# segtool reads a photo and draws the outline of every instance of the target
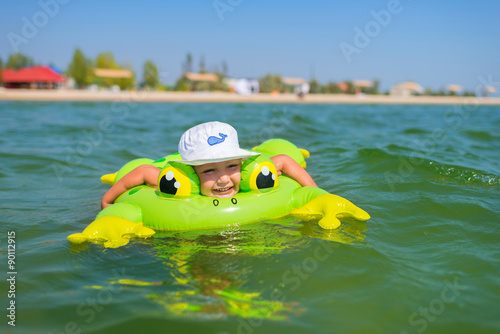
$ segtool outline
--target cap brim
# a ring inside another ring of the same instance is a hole
[[[256,152],[252,152],[244,150],[240,150],[240,155],[233,156],[227,157],[223,157],[210,159],[196,160],[170,160],[177,162],[193,166],[197,166],[206,164],[211,163],[215,163],[230,160],[236,159],[240,159],[240,158],[244,160],[252,156],[260,155],[262,153]]]

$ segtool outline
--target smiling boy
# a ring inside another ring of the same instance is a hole
[[[182,136],[179,143],[179,152],[182,159],[177,162],[192,165],[200,180],[200,191],[202,195],[219,198],[233,197],[240,189],[242,161],[252,156],[261,154],[240,149],[236,130],[229,124],[218,122],[206,122],[198,125],[186,131]],[[101,204],[102,209],[112,204],[117,197],[129,189],[142,184],[157,188],[158,177],[161,169],[151,165],[143,165],[136,168],[126,175],[113,185],[103,197]],[[282,154],[271,157],[279,175],[283,174],[294,179],[303,186],[317,186],[308,173],[297,162],[287,155]]]

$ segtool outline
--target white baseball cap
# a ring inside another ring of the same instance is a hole
[[[242,158],[244,160],[252,156],[259,155],[260,153],[244,150],[239,147],[238,136],[236,131],[231,125],[224,123],[215,121],[200,124],[187,130],[181,137],[178,147],[182,160],[175,160],[182,163],[194,166]]]

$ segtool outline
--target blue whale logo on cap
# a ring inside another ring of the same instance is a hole
[[[224,133],[219,133],[220,138],[215,136],[210,136],[207,141],[210,146],[211,146],[224,142],[224,141],[227,136],[228,135],[222,134]]]

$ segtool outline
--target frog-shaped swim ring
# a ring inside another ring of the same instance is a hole
[[[117,247],[127,244],[129,236],[147,237],[153,235],[155,230],[162,231],[222,228],[291,215],[302,220],[319,220],[319,225],[325,229],[333,229],[340,226],[339,218],[350,217],[363,221],[370,219],[370,215],[344,198],[329,193],[323,189],[312,187],[302,187],[298,182],[284,175],[278,176],[277,171],[270,157],[279,154],[287,154],[305,168],[305,158],[309,157],[309,152],[299,149],[291,142],[281,139],[271,139],[254,148],[260,155],[250,157],[242,163],[240,192],[230,198],[214,198],[200,195],[199,178],[192,167],[172,160],[181,160],[178,153],[156,160],[144,158],[133,160],[126,164],[116,173],[104,175],[100,180],[104,183],[113,184],[133,169],[144,164],[150,164],[161,168],[157,189],[143,185],[132,188],[118,197],[112,205],[102,210],[93,222],[81,233],[71,234],[67,239],[74,243],[80,243],[88,240],[96,242],[104,240],[105,247]]]

